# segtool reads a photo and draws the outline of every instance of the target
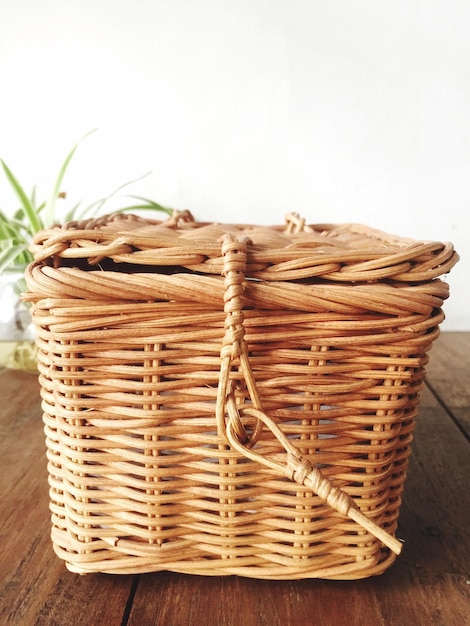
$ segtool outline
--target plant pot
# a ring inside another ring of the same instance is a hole
[[[33,371],[37,369],[34,327],[28,307],[21,300],[19,294],[22,290],[21,284],[23,280],[22,272],[5,272],[0,275],[0,367],[5,367]]]

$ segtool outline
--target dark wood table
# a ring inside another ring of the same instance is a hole
[[[426,389],[423,394],[404,500],[401,511],[399,535],[406,540],[403,552],[394,565],[382,576],[354,582],[340,582],[316,580],[290,581],[269,581],[238,578],[188,576],[166,572],[132,576],[91,574],[84,577],[70,573],[52,551],[49,536],[48,491],[38,383],[35,375],[6,369],[0,370],[0,481],[1,503],[0,584],[0,625],[89,626],[255,626],[356,626],[464,626],[470,624],[469,434],[470,430],[470,333],[443,333],[432,350]]]

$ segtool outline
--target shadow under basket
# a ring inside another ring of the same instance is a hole
[[[117,215],[55,227],[37,234],[32,248],[36,258],[26,272],[28,290],[24,298],[32,303],[46,434],[53,546],[72,572],[141,573],[161,570],[206,575],[234,575],[270,579],[316,578],[355,579],[383,573],[402,548],[395,535],[428,352],[437,336],[449,287],[440,279],[459,259],[450,244],[403,239],[355,224],[309,226],[296,214],[288,215],[284,227],[196,223],[189,212],[176,212],[166,223],[130,215]]]

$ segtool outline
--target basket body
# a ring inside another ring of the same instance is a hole
[[[182,215],[162,224],[128,216],[57,227],[37,236],[34,248],[36,259],[27,272],[28,298],[33,304],[46,435],[54,550],[73,572],[135,573],[162,570],[209,575],[236,575],[275,579],[320,578],[353,579],[382,573],[396,556],[366,529],[346,515],[302,478],[285,475],[249,456],[250,451],[283,467],[287,447],[248,410],[254,406],[271,420],[284,439],[337,490],[346,495],[363,515],[390,535],[395,534],[427,355],[443,318],[441,307],[449,288],[437,277],[450,269],[457,258],[450,245],[406,241],[354,226],[305,227],[303,223],[274,228],[199,224]],[[224,397],[232,396],[232,414],[245,435],[247,455],[232,446],[223,427],[228,412]],[[228,262],[221,251],[224,232],[231,241],[243,241],[243,252],[232,246]],[[225,368],[225,393],[221,393],[221,363]],[[235,290],[238,309],[232,307]]]

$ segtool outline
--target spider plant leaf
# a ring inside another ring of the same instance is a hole
[[[78,218],[77,217],[78,210],[82,202],[82,200],[81,200],[77,203],[65,214],[64,219],[65,223],[69,222]]]
[[[86,216],[96,216],[100,212],[103,207],[110,199],[118,194],[121,190],[130,185],[141,180],[150,174],[152,172],[146,172],[146,173],[136,178],[130,180],[120,185],[107,195],[100,199],[95,201],[89,205],[84,208],[79,214],[74,216],[77,217],[83,218]],[[127,209],[123,208],[113,212],[121,212]],[[74,212],[78,210],[78,206],[76,206]]]
[[[75,153],[82,141],[95,132],[98,129],[93,129],[87,133],[76,143],[63,162],[58,174],[51,194],[46,204],[45,210],[46,214],[45,222],[49,227],[56,219],[56,201],[59,195],[64,177],[68,167]]]
[[[3,215],[0,214],[0,239],[8,239],[14,241],[18,240],[25,241],[29,241],[34,236],[34,232],[32,232],[31,225],[25,221],[21,221],[13,218],[5,219]]]
[[[3,228],[7,229],[11,221],[11,219],[7,218],[7,217],[0,209],[0,229]]]
[[[36,232],[42,229],[43,225],[41,220],[37,214],[33,205],[22,187],[12,172],[3,160],[0,161],[8,181],[19,199],[30,224],[32,229]]]
[[[31,202],[35,209],[37,214],[40,214],[42,210],[43,211],[46,206],[46,202],[44,201],[39,205],[37,205],[36,194],[36,186],[34,186],[31,193]]]
[[[173,215],[174,210],[168,207],[165,207],[154,201],[145,197],[133,195],[129,197],[140,201],[140,204],[130,205],[119,210],[121,211],[142,210],[154,210],[158,211],[163,212],[169,215]]]
[[[23,224],[16,224],[12,223],[12,220],[8,221],[4,221],[0,220],[0,240],[7,240],[15,243],[19,240],[24,238],[21,232],[23,228]]]
[[[97,212],[97,207],[103,204],[103,199],[100,199],[93,202],[85,207],[82,207],[80,211],[79,209],[82,202],[81,200],[68,214],[69,220],[79,220],[83,219],[88,216],[94,216]]]
[[[31,258],[31,254],[28,250],[28,246],[25,244],[15,245],[11,244],[0,251],[0,274],[7,270],[18,269],[21,271]]]

